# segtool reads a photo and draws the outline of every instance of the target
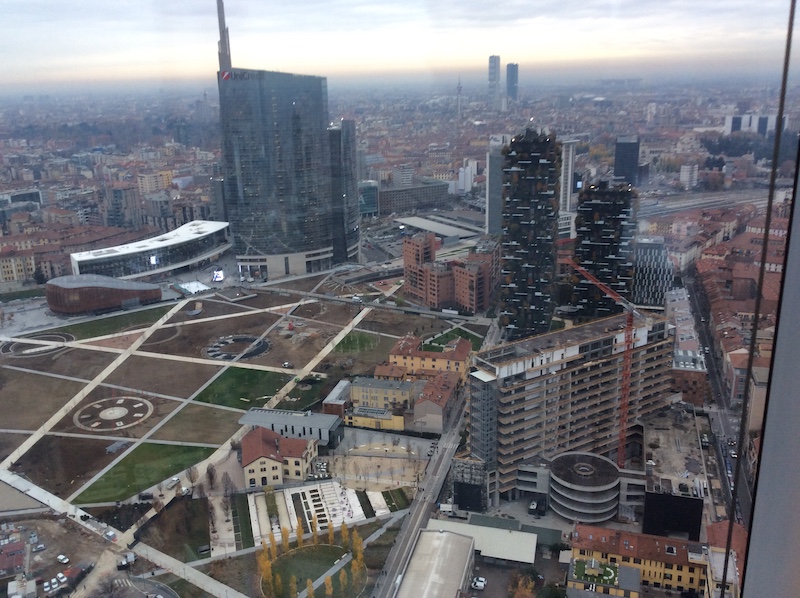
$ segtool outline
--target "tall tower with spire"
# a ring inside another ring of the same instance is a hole
[[[263,279],[320,271],[340,262],[358,260],[360,240],[357,193],[353,191],[333,199],[331,138],[342,133],[329,131],[326,78],[233,67],[222,0],[217,0],[220,36],[218,80],[222,145],[222,204],[233,235],[237,263],[241,274]],[[347,162],[346,173],[355,162],[355,140],[347,142],[337,159]]]

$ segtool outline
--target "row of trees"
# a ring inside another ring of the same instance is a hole
[[[257,556],[257,562],[264,592],[270,598],[284,595],[284,582],[279,573],[273,571],[273,564],[280,555],[287,554],[292,548],[289,539],[290,529],[281,526],[281,537],[280,550],[272,529],[269,533],[268,542],[262,541],[262,549]],[[349,576],[345,567],[341,569],[339,575],[339,590],[345,590],[351,586],[355,588],[360,587],[365,581],[364,547],[363,542],[357,530],[350,531],[344,522],[340,531],[342,546],[352,551],[351,572]],[[298,515],[295,548],[302,548],[304,543],[302,519]],[[295,576],[291,576],[288,582],[288,598],[296,598],[298,593],[297,587],[298,581]],[[315,515],[311,523],[311,541],[314,546],[319,544],[318,522]],[[330,576],[326,576],[324,584],[324,595],[329,598],[333,595],[333,583]],[[334,546],[335,534],[332,524],[327,526],[328,545]],[[306,588],[309,598],[314,598],[314,591],[312,579],[306,579]]]

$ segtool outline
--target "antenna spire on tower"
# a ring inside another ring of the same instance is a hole
[[[218,45],[219,66],[221,71],[232,69],[228,30],[225,22],[224,7],[223,0],[217,0],[217,8],[220,33],[220,38]]]

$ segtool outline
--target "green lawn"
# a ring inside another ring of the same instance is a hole
[[[54,331],[72,334],[78,340],[111,334],[129,329],[142,328],[154,323],[170,310],[174,306],[161,306],[155,308],[121,314],[114,316],[100,318],[90,321],[60,328]]]
[[[273,575],[280,575],[282,582],[281,592],[276,593],[276,598],[288,598],[289,581],[292,576],[296,578],[298,592],[306,589],[306,579],[315,580],[322,575],[340,558],[347,552],[341,547],[321,544],[316,546],[304,546],[278,558],[273,565]],[[359,588],[351,588],[351,566],[349,562],[344,568],[348,576],[348,588],[343,592],[339,585],[339,571],[331,577],[334,598],[347,598],[359,596],[363,588],[363,582]],[[324,596],[324,585],[315,591],[315,596]],[[270,596],[269,592],[264,594]]]
[[[473,351],[478,351],[483,343],[483,338],[478,335],[469,332],[461,328],[454,328],[435,338],[436,339],[430,339],[426,346],[437,345],[441,348],[425,349],[428,350],[436,350],[441,351],[444,346],[449,342],[459,337],[464,338],[471,342]]]
[[[200,555],[196,550],[201,546],[209,544],[208,499],[199,499],[191,500],[187,498],[179,500],[174,500],[155,518],[146,525],[142,532],[142,540],[163,552],[183,562],[188,562],[203,558],[208,555]]]
[[[45,288],[43,286],[35,288],[19,291],[0,294],[0,303],[8,302],[19,299],[24,299],[36,297],[45,297]]]
[[[335,348],[335,352],[340,353],[355,353],[368,352],[377,346],[379,339],[379,335],[356,331],[351,331]]]
[[[408,507],[410,503],[408,498],[402,488],[398,489],[388,490],[382,492],[387,505],[392,512],[404,509]]]
[[[209,456],[215,449],[209,448],[146,443],[140,445],[81,494],[75,502],[79,504],[123,500],[174,475]]]
[[[357,490],[356,494],[361,505],[366,518],[369,519],[375,516],[375,512],[367,495],[366,491]]]
[[[232,503],[234,530],[238,538],[238,542],[237,549],[242,549],[254,547],[254,540],[247,497],[245,494],[237,494],[233,496]]]
[[[252,407],[261,406],[264,401],[257,401],[258,397],[267,396],[272,396],[291,379],[290,375],[275,372],[263,371],[234,367],[230,367],[200,393],[194,400],[246,410]],[[250,401],[241,401],[242,397]]]
[[[577,560],[575,563],[575,571],[574,569],[575,578],[580,580],[609,585],[614,585],[617,577],[617,568],[614,564],[601,563],[599,567],[602,573],[599,575],[587,575],[586,570],[587,562],[582,560]]]
[[[286,400],[280,402],[277,406],[278,409],[295,410],[306,410],[327,395],[333,388],[338,381],[332,378],[322,379],[315,379],[312,377],[301,380],[289,394],[289,397],[297,400],[290,401]],[[307,386],[309,388],[300,388]]]

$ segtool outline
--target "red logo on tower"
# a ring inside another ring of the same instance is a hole
[[[221,79],[224,80],[230,80],[231,76],[231,72],[229,71],[221,71]]]

